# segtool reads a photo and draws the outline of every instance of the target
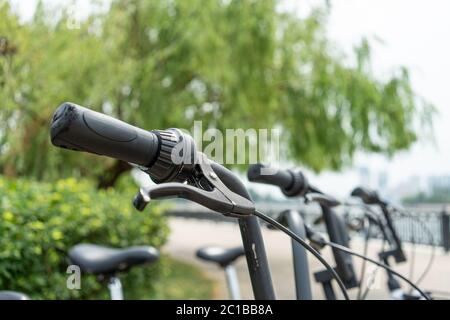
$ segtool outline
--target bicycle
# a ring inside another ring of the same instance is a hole
[[[150,175],[157,185],[150,188],[141,189],[134,201],[134,205],[139,210],[143,210],[151,198],[155,199],[167,196],[175,197],[180,196],[196,201],[218,212],[237,218],[238,220],[248,266],[251,271],[250,277],[255,298],[259,300],[270,300],[275,298],[263,240],[257,218],[251,215],[254,210],[254,204],[249,200],[250,196],[241,181],[229,170],[213,162],[205,161],[195,161],[197,156],[194,143],[191,137],[176,129],[147,131],[137,128],[118,120],[71,103],[64,103],[58,108],[53,116],[50,133],[52,142],[55,146],[78,151],[85,151],[108,156],[137,165]],[[178,144],[182,144],[184,153],[177,163],[171,161],[172,151]],[[190,184],[181,184],[186,181]]]
[[[165,198],[182,198],[195,202],[223,215],[238,219],[254,295],[256,299],[274,299],[275,297],[260,227],[257,218],[261,219],[279,229],[295,240],[316,257],[327,269],[339,285],[345,299],[350,300],[344,284],[337,273],[317,251],[303,239],[281,224],[257,210],[248,192],[242,182],[229,170],[210,160],[203,153],[198,152],[192,137],[176,129],[146,131],[105,115],[71,103],[63,103],[55,112],[51,124],[50,135],[52,143],[58,147],[104,155],[132,163],[148,173],[156,185],[140,189],[133,202],[136,209],[143,211],[150,201]],[[378,261],[365,257],[334,242],[321,239],[320,243],[367,260],[377,265],[389,268]],[[390,271],[414,287],[426,299],[430,299],[424,292],[408,279],[390,268]]]
[[[377,226],[382,234],[383,242],[385,242],[391,247],[387,250],[382,249],[378,254],[379,258],[383,261],[385,265],[390,265],[389,259],[393,257],[396,263],[403,263],[407,261],[407,259],[403,249],[403,245],[394,224],[391,213],[391,210],[397,210],[386,201],[381,199],[376,191],[367,189],[368,188],[357,187],[351,192],[351,196],[359,198],[366,205],[365,209],[373,214],[369,218],[369,228],[371,223],[372,224]],[[392,299],[399,300],[416,300],[420,298],[420,295],[416,294],[409,294],[403,291],[400,284],[390,272],[387,272],[387,286],[391,295]],[[376,217],[376,213],[370,210],[370,205],[376,205],[381,211],[383,220]],[[420,278],[423,278],[427,271],[427,268],[424,273]]]
[[[249,181],[278,186],[286,197],[297,197],[312,202],[318,202],[322,211],[322,215],[331,241],[349,248],[349,236],[343,219],[332,209],[339,204],[334,198],[326,195],[316,187],[311,185],[301,171],[297,169],[292,169],[285,170],[260,164],[248,166],[247,177]],[[358,285],[351,256],[337,249],[333,249],[333,254],[336,265],[336,271],[343,281],[346,289],[351,289]],[[331,281],[334,279],[328,270],[315,272],[314,276],[316,281],[321,284],[327,300],[335,300],[336,298]],[[303,260],[303,251],[293,251],[294,262],[299,259]],[[302,219],[299,212],[290,212],[287,219]],[[305,283],[305,279],[299,279],[296,283],[298,287],[301,283]],[[305,229],[303,221],[295,223]],[[276,172],[275,174],[269,175],[261,174],[264,172]],[[295,224],[291,221],[288,225],[292,228]],[[306,230],[302,232],[306,235]]]

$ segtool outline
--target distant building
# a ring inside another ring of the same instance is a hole
[[[450,194],[450,175],[443,175],[441,176],[432,176],[428,177],[427,182],[427,188],[426,193],[429,195],[439,192],[449,192]]]
[[[419,194],[420,192],[424,192],[422,181],[420,177],[416,175],[409,177],[404,181],[389,190],[389,194],[391,199],[396,201]]]

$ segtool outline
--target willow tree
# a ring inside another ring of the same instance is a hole
[[[279,13],[273,0],[251,1],[204,1],[200,0],[144,1],[113,1],[109,12],[91,16],[76,29],[67,27],[68,15],[62,14],[60,18],[40,7],[32,21],[26,24],[20,23],[5,3],[0,0],[0,34],[7,34],[19,49],[11,60],[0,59],[3,69],[0,81],[4,91],[0,115],[4,121],[0,132],[3,138],[1,169],[10,175],[29,175],[46,179],[69,174],[96,175],[102,187],[111,186],[122,172],[130,167],[114,160],[56,150],[49,145],[48,122],[53,111],[60,102],[68,100],[83,104],[148,129],[173,127],[190,128],[194,120],[202,120],[205,126],[219,128],[282,128],[282,144],[288,147],[287,158],[316,170],[327,168],[337,169],[350,163],[357,150],[389,154],[408,148],[417,138],[417,123],[427,118],[432,108],[416,96],[411,87],[407,70],[401,66],[385,80],[376,79],[371,69],[370,45],[364,40],[351,57],[345,57],[326,36],[327,10],[319,8],[303,19],[291,13]]]

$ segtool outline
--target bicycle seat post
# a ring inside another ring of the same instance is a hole
[[[230,297],[233,300],[239,300],[241,299],[239,283],[235,266],[231,264],[227,265],[224,269],[226,277],[227,284],[229,289]]]
[[[243,247],[239,246],[234,248],[224,248],[211,246],[198,249],[196,253],[197,257],[205,261],[217,264],[220,268],[224,270],[229,291],[231,300],[240,300],[241,298],[238,278],[234,264],[236,260],[245,255],[245,251]]]
[[[115,276],[111,276],[108,280],[108,289],[110,293],[110,296],[111,300],[122,300],[124,299],[123,294],[123,290],[121,282],[119,278]]]

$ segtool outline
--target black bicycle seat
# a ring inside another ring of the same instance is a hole
[[[30,300],[30,298],[26,295],[22,293],[13,291],[0,291],[0,300]]]
[[[225,267],[232,263],[237,259],[245,254],[243,246],[237,247],[228,249],[219,247],[206,247],[198,249],[196,254],[198,258],[211,262],[214,262],[218,264],[222,267]]]
[[[159,259],[159,254],[158,250],[150,246],[135,246],[121,249],[111,248],[103,246],[91,244],[80,244],[71,248],[69,252],[69,258],[72,263],[79,266],[82,271],[85,272],[95,274],[113,274],[118,272],[127,270],[134,266],[152,263]]]

